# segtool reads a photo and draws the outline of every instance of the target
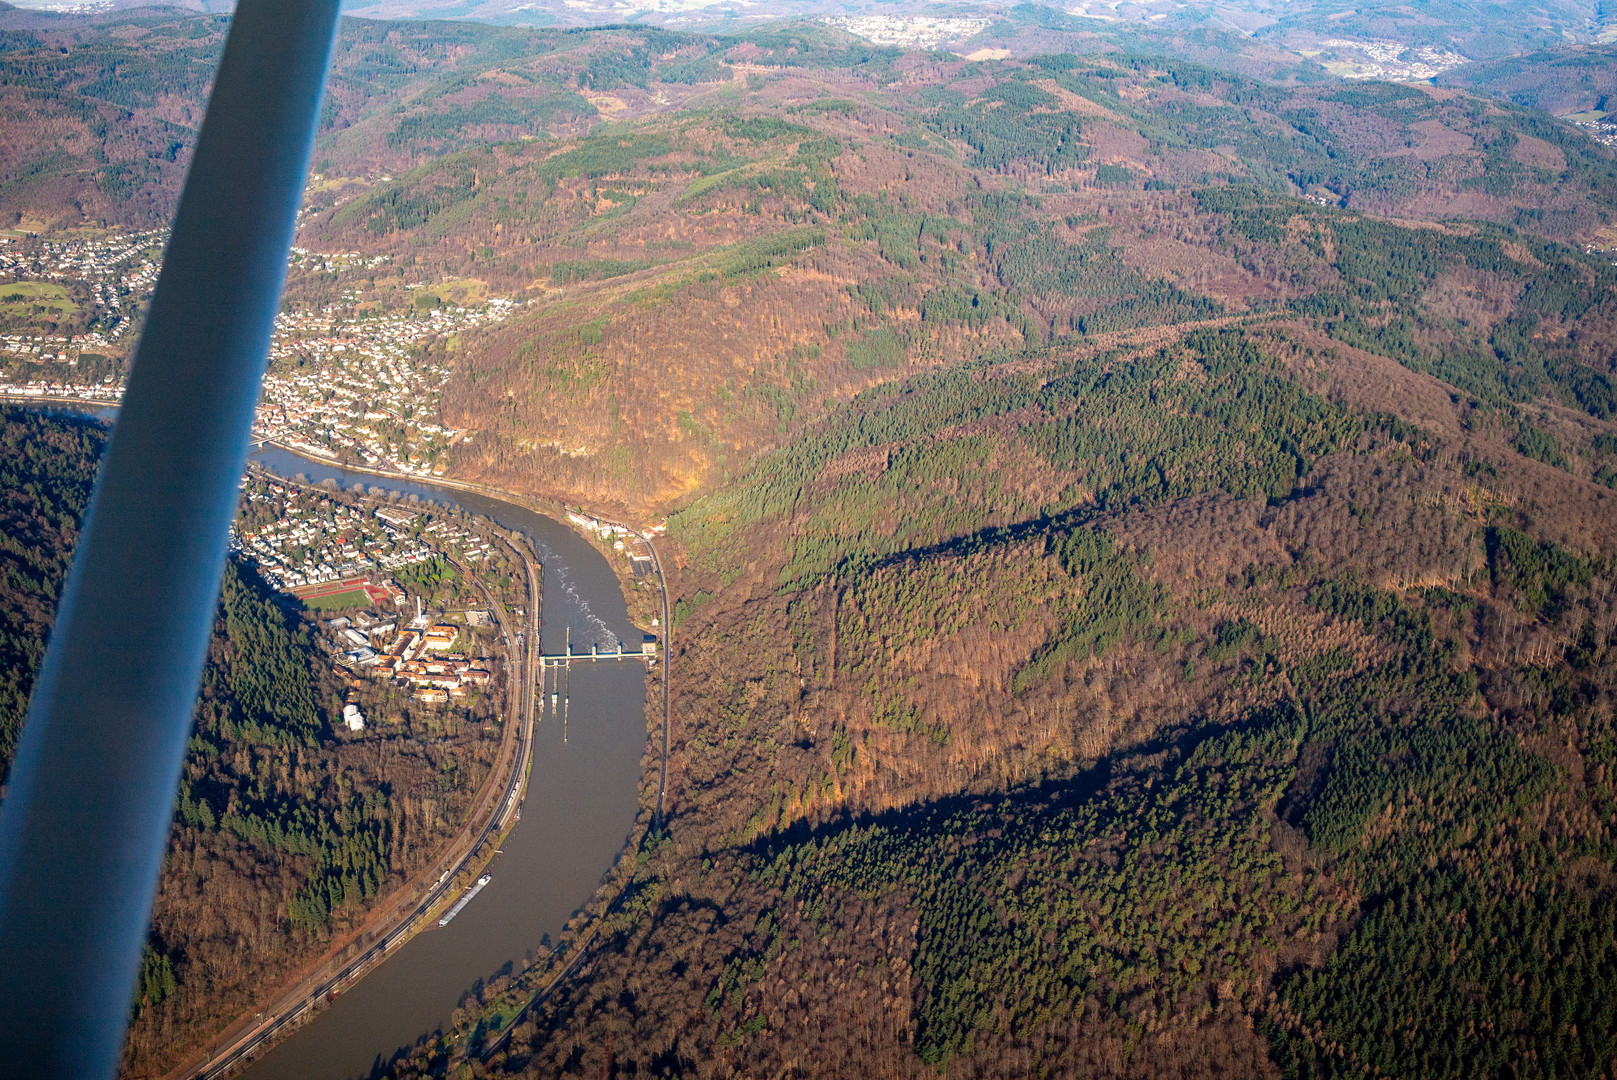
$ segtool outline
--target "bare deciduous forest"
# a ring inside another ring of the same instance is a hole
[[[349,680],[311,640],[311,625],[243,564],[231,563],[227,574],[136,1001],[125,1066],[128,1075],[161,1075],[237,1014],[255,1007],[265,987],[275,985],[361,921],[373,903],[426,863],[457,828],[493,758],[499,735],[485,708],[433,711],[401,707],[362,736],[337,731]],[[0,412],[0,505],[5,539],[0,614],[5,684],[0,703],[0,764],[9,765],[106,434],[97,422],[6,405]]]
[[[993,61],[876,46],[825,26],[779,26],[730,35],[352,21],[341,38],[301,243],[381,260],[341,274],[293,273],[289,301],[403,306],[423,281],[528,300],[515,319],[434,344],[451,366],[441,420],[458,431],[450,474],[643,522],[664,521],[675,620],[669,816],[633,854],[628,886],[593,898],[598,934],[577,970],[488,1054],[492,1034],[570,957],[566,944],[523,973],[479,987],[449,1030],[396,1063],[397,1076],[1609,1076],[1617,1055],[1617,597],[1617,274],[1608,258],[1617,155],[1530,105],[1455,88],[1567,97],[1601,85],[1603,59],[1541,79],[1509,60],[1431,85],[1338,81],[1276,64],[1263,42],[1216,68],[1163,51],[1021,52]],[[407,865],[457,808],[432,786],[432,743],[387,761],[326,741],[323,673],[272,706],[285,743],[245,738],[227,634],[219,639],[176,836],[132,1046],[148,1056],[196,1018],[186,996],[212,939],[183,944],[170,913],[205,902],[187,883],[199,875],[275,937],[206,989],[222,1003],[260,958],[315,939],[295,918]],[[305,862],[294,820],[307,797],[354,825],[350,861]],[[37,582],[61,574],[72,508],[6,549]],[[44,36],[3,61],[91,98],[89,77]],[[276,624],[251,581],[234,577],[225,597],[278,648],[297,656],[295,625]],[[48,588],[17,588],[19,620],[48,621]],[[89,437],[64,427],[47,444],[88,463]],[[1064,34],[1054,13],[1015,40]],[[28,213],[86,221],[45,199]],[[29,191],[13,169],[0,194]]]

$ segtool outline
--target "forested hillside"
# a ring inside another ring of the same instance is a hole
[[[1208,174],[1243,175],[1286,190],[1322,188],[1385,212],[1516,219],[1563,239],[1587,234],[1603,183],[1583,159],[1596,149],[1539,117],[1411,86],[1339,82],[1272,62],[1256,65],[1268,82],[1153,53],[1150,37],[1101,42],[1053,37],[1039,48],[1044,55],[1078,46],[1085,55],[968,63],[946,53],[905,52],[821,25],[780,23],[732,34],[694,34],[651,27],[565,30],[500,27],[468,22],[389,22],[349,19],[337,42],[311,193],[337,203],[367,191],[440,213],[472,196],[470,191],[424,198],[390,188],[415,166],[432,165],[429,187],[444,188],[443,157],[512,141],[548,158],[556,141],[583,136],[599,122],[626,123],[652,116],[757,110],[772,114],[814,98],[846,96],[847,106],[793,113],[812,128],[841,117],[827,133],[853,141],[900,139],[904,150],[943,153],[925,134],[949,139],[964,163],[1027,177],[1127,185],[1122,172],[1093,173],[1098,164],[1136,170],[1133,180],[1185,184]],[[0,182],[8,211],[38,227],[158,225],[171,213],[228,18],[167,8],[82,18],[16,10],[0,12],[0,93],[9,96]],[[1220,59],[1238,43],[1180,30],[1162,39],[1185,54]],[[488,247],[504,256],[515,238],[460,228],[455,251],[464,258]],[[1510,96],[1500,70],[1456,68],[1453,81]],[[1574,53],[1527,65],[1542,81],[1600,54]],[[1004,32],[1067,16],[1028,4],[1001,25]],[[647,179],[689,181],[691,169],[634,175],[633,195],[648,193]],[[1283,19],[1261,36],[1279,40],[1303,30]],[[1020,144],[1015,127],[1048,128],[1042,137]],[[1064,112],[1065,139],[1040,116]],[[484,202],[509,202],[510,191],[483,189]],[[1397,21],[1407,16],[1390,9],[1360,15]],[[1052,135],[1066,147],[1053,158],[1045,148]],[[411,227],[409,211],[390,226]]]
[[[1069,106],[1104,66],[1059,59],[986,69],[958,96],[777,101],[775,113],[616,128],[559,151],[492,147],[439,232],[445,246],[487,206],[500,236],[525,219],[585,240],[598,262],[551,268],[549,304],[471,347],[448,405],[475,434],[459,467],[488,470],[490,432],[550,432],[557,448],[482,475],[674,508],[676,720],[667,831],[648,843],[584,968],[476,1069],[495,1075],[927,1075],[1479,1075],[1603,1075],[1617,1051],[1610,689],[1615,481],[1609,264],[1553,240],[1555,213],[1424,223],[1403,180],[1343,198],[1298,198],[1250,165],[1268,160],[1255,140],[1242,173],[1171,172],[1148,139],[1123,162],[1095,161],[1093,114]],[[1422,90],[1363,86],[1312,99],[1412,121],[1407,141],[1466,111],[1551,132],[1604,176],[1606,152],[1548,120]],[[1526,187],[1540,136],[1516,127],[1464,187],[1445,172],[1450,213]],[[414,1076],[482,1041],[544,976],[488,995],[487,1014],[400,1068]],[[394,203],[355,200],[331,219],[350,236],[432,237],[433,221],[394,220]],[[620,240],[655,220],[693,252],[634,262]],[[655,466],[688,478],[634,472],[660,421],[672,430]],[[555,180],[533,212],[516,195],[532,173]],[[1163,64],[1107,109],[1175,80]]]
[[[241,1011],[258,1007],[259,996],[360,920],[372,902],[425,863],[459,823],[491,761],[499,737],[490,725],[414,716],[358,735],[336,731],[347,681],[312,645],[308,631],[251,570],[232,562],[227,573],[152,926],[127,1053],[128,1076],[161,1076]],[[98,422],[4,405],[0,410],[0,675],[0,763],[10,763],[106,434]]]
[[[1445,73],[1439,80],[1441,84],[1499,96],[1521,105],[1560,115],[1606,110],[1617,103],[1608,100],[1617,85],[1617,57],[1610,45],[1597,47],[1544,50],[1467,65]]]
[[[777,24],[721,35],[632,28],[574,31],[355,21],[345,25],[299,245],[345,256],[299,264],[288,304],[379,314],[495,295],[525,300],[508,319],[434,340],[419,357],[449,370],[442,401],[450,475],[655,524],[673,598],[668,819],[646,839],[625,892],[603,892],[545,963],[478,988],[459,1025],[397,1064],[398,1076],[1609,1076],[1617,1054],[1617,597],[1617,273],[1611,262],[1617,157],[1577,129],[1509,98],[1507,60],[1478,89],[1324,80],[1317,70],[1254,62],[1267,80],[1134,51],[979,60],[878,46],[823,25]],[[299,659],[299,628],[241,575],[229,583],[180,811],[134,1044],[147,1068],[173,1033],[199,1030],[198,978],[226,1009],[247,991],[222,944],[246,909],[262,956],[309,947],[422,848],[481,764],[473,731],[413,732],[360,748],[330,733],[327,676]],[[14,554],[18,617],[42,627],[77,503],[30,513]],[[1311,4],[1253,39],[1260,45],[1351,26],[1429,33],[1404,4],[1346,12]],[[55,428],[38,443],[88,463],[95,435]],[[590,933],[574,975],[497,1038]],[[1025,42],[1065,33],[1062,14],[1021,11]],[[1471,37],[1500,44],[1505,5],[1486,4]],[[11,485],[51,507],[86,483]],[[44,38],[7,54],[14,65],[62,46]],[[1551,44],[1536,14],[1510,41]]]
[[[17,10],[0,11],[0,186],[1,227],[37,231],[53,226],[129,226],[148,228],[166,224],[173,211],[229,20],[170,10],[150,12],[109,25]]]
[[[485,1065],[489,1075],[909,1075],[1348,1076],[1605,1075],[1617,1049],[1612,680],[1615,494],[1530,454],[1498,405],[1283,320],[1103,348],[1047,347],[874,389],[669,522],[684,561],[675,655],[677,726],[668,831],[650,840],[582,975],[528,1019]]]
[[[1543,240],[1604,242],[1617,167],[1607,149],[1546,115],[1437,89],[1381,84],[1277,86],[1161,58],[1060,56],[977,63],[869,47],[827,30],[797,29],[734,39],[659,32],[527,33],[525,52],[488,29],[453,79],[325,137],[328,172],[304,233],[307,243],[372,253],[386,268],[294,280],[295,297],[332,297],[345,288],[383,306],[410,303],[425,279],[529,299],[527,315],[471,338],[445,392],[445,422],[471,433],[451,458],[459,474],[557,497],[656,513],[722,479],[864,389],[893,378],[1061,340],[1287,308],[1354,334],[1404,335],[1401,353],[1504,348],[1515,365],[1528,349],[1572,349],[1533,299],[1514,317],[1522,276],[1548,253],[1562,279],[1605,270]],[[594,108],[484,128],[473,115],[506,116],[516,79]],[[1490,223],[1423,231],[1414,221],[1458,216]],[[388,181],[334,180],[387,166]],[[404,30],[373,36],[406,47]]]
[[[92,488],[104,438],[103,429],[95,423],[40,418],[28,411],[9,409],[0,415],[5,427],[0,434],[0,513],[0,557],[3,561],[5,622],[0,644],[0,679],[4,680],[0,698],[0,766],[9,771],[37,669],[41,663],[61,584],[65,579],[73,543]]]

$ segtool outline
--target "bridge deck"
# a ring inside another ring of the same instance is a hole
[[[539,660],[544,666],[561,666],[575,662],[631,660],[642,661],[653,661],[657,659],[657,654],[653,653],[612,652],[574,654],[556,654],[540,655]]]

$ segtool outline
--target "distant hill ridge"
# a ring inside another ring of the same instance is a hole
[[[1160,37],[1085,37],[1090,19],[1027,4],[994,26],[1010,58],[974,62],[791,21],[719,33],[350,20],[339,42],[299,246],[358,258],[303,260],[289,274],[289,309],[387,315],[519,297],[509,320],[411,345],[408,362],[448,373],[437,422],[454,432],[448,474],[641,522],[664,522],[673,710],[667,819],[622,866],[629,888],[597,896],[555,955],[589,958],[486,1059],[474,1058],[555,973],[550,960],[476,988],[449,1035],[406,1052],[393,1073],[904,1076],[1603,1076],[1617,1055],[1617,597],[1617,269],[1612,262],[1617,156],[1581,131],[1507,96],[1584,86],[1578,55],[1454,69],[1480,89],[1331,79],[1292,51],[1324,33],[1399,33],[1438,49],[1462,46],[1398,4],[1341,13],[1308,3],[1245,36],[1168,25]],[[160,220],[171,205],[223,19],[172,13],[113,31],[76,23],[4,52],[0,204],[61,226]],[[1480,56],[1541,33],[1504,34],[1497,4],[1463,27]],[[392,433],[379,368],[345,408]],[[281,373],[320,373],[322,357],[288,350]],[[61,132],[50,154],[21,131]]]

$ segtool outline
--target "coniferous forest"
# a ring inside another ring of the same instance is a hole
[[[300,966],[361,918],[373,902],[425,864],[456,828],[491,761],[498,737],[489,724],[411,716],[362,738],[339,732],[346,679],[313,644],[303,614],[234,560],[227,570],[133,1017],[127,1067],[133,1074],[159,1074],[173,1066],[174,1056],[256,1001],[262,987]],[[0,707],[0,763],[10,763],[107,431],[89,418],[0,405],[0,512],[4,584],[0,599],[4,692]]]
[[[1615,1077],[1617,1063],[1617,116],[1605,119],[1613,48],[1596,40],[1609,12],[1446,3],[1333,10],[1304,2],[1236,31],[1027,4],[988,13],[969,39],[894,46],[826,21],[576,27],[350,18],[341,31],[286,299],[289,330],[271,373],[321,383],[318,405],[402,427],[376,388],[353,392],[312,351],[321,318],[359,329],[511,299],[502,316],[416,342],[393,358],[441,376],[407,418],[441,430],[445,475],[650,529],[669,588],[670,754],[662,819],[656,821],[662,689],[655,681],[637,839],[531,967],[471,986],[453,1020],[384,1067],[396,1077]],[[491,756],[487,724],[409,722],[355,739],[333,727],[342,691],[301,615],[240,563],[228,572],[133,1022],[128,1073],[153,1076],[352,921],[449,835]],[[171,212],[225,18],[172,11],[78,17],[0,12],[0,206],[31,245],[150,227]],[[103,438],[94,424],[10,410],[0,448],[0,754],[10,755]],[[67,287],[8,303],[5,326],[88,326],[101,292]],[[1342,78],[1347,51],[1395,43],[1451,63],[1437,75]],[[453,568],[436,561],[403,572],[421,592],[456,588]],[[651,618],[650,581],[623,572],[632,610]],[[85,370],[122,371],[113,349]]]

